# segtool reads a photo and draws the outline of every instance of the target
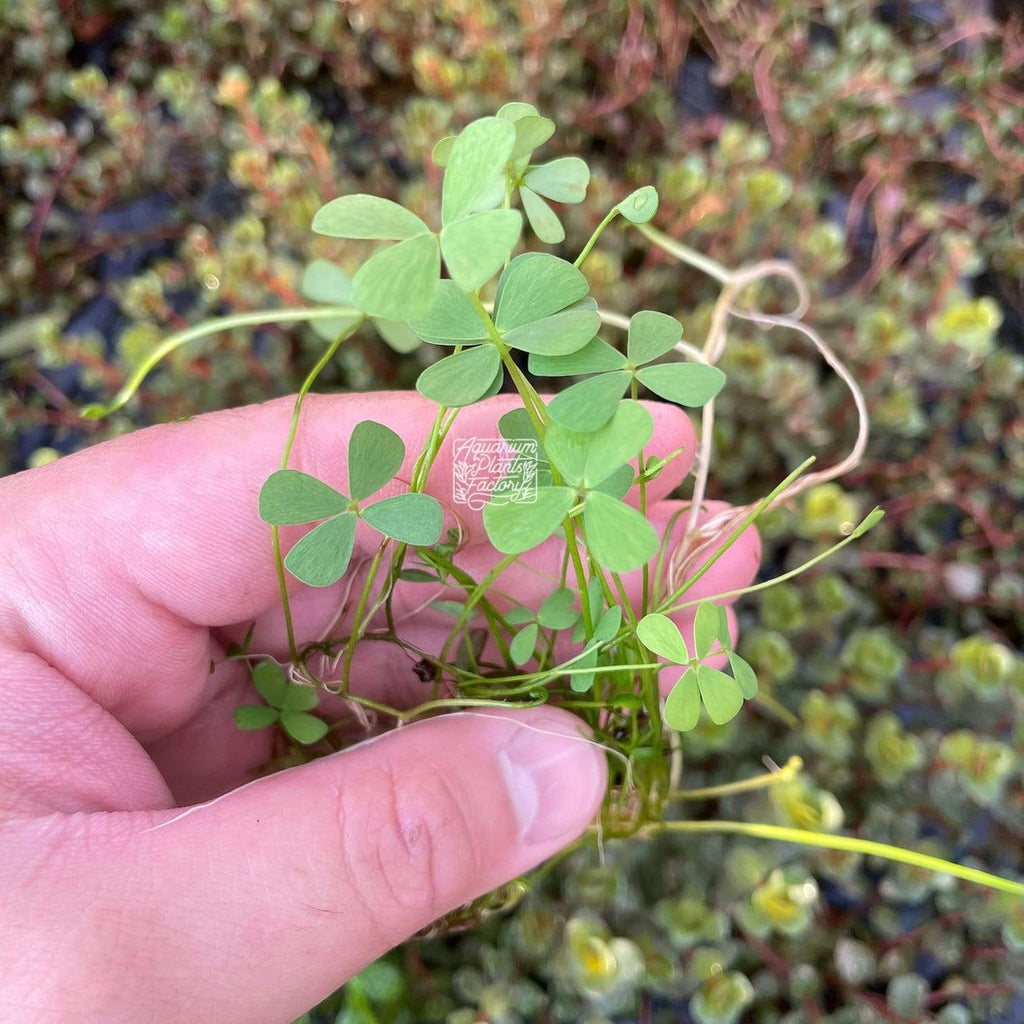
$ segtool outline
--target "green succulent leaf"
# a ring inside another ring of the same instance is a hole
[[[274,472],[263,484],[259,497],[259,516],[264,522],[274,525],[294,525],[312,522],[339,514],[349,507],[349,499],[333,488],[308,474],[295,470],[285,469]]]
[[[752,667],[741,657],[731,651],[728,656],[732,671],[743,697],[747,699],[753,698],[758,692],[757,676]]]
[[[412,237],[376,252],[360,268],[353,279],[352,300],[357,307],[369,315],[395,320],[408,320],[425,314],[431,307],[440,279],[440,253],[437,239],[428,233]]]
[[[495,182],[501,180],[515,143],[516,133],[511,123],[500,117],[485,117],[470,123],[457,137],[448,156],[442,189],[442,224],[446,226],[480,209],[480,205],[493,191]]]
[[[319,587],[329,586],[338,581],[347,570],[353,549],[357,519],[354,513],[348,512],[325,521],[301,538],[290,550],[284,561],[285,566],[296,578],[310,586]]]
[[[385,425],[369,420],[365,420],[356,424],[350,437],[348,449],[348,483],[351,499],[360,501],[377,492],[395,476],[401,468],[405,453],[405,445],[400,436]]]
[[[551,401],[548,407],[549,414],[555,422],[576,432],[588,433],[598,430],[611,419],[630,384],[631,374],[623,371],[615,371],[595,376],[580,382],[557,394]]]
[[[503,333],[503,339],[509,347],[523,351],[551,355],[562,355],[571,353],[586,345],[595,335],[600,326],[600,319],[595,300],[588,298],[565,310],[542,319],[531,322]]]
[[[488,537],[495,548],[505,554],[519,554],[538,546],[556,531],[575,501],[575,494],[571,489],[563,487],[538,487],[535,502],[488,503],[483,509],[483,521]]]
[[[632,223],[637,224],[647,223],[654,217],[658,209],[659,199],[656,189],[651,184],[636,190],[620,202],[617,206],[620,215]]]
[[[311,745],[322,739],[326,734],[329,728],[328,723],[318,717],[303,711],[282,711],[280,717],[281,724],[287,734],[296,742],[303,745]]]
[[[496,374],[501,371],[500,357],[494,345],[487,344],[474,347],[447,357],[426,368],[417,380],[417,390],[425,397],[445,406],[460,407],[472,404],[484,396],[492,385]]]
[[[516,210],[498,209],[471,214],[445,226],[440,235],[441,251],[452,278],[464,291],[475,291],[492,278],[506,261],[519,238],[522,226],[522,215]]]
[[[441,536],[443,525],[443,514],[440,504],[433,496],[417,492],[409,492],[383,499],[362,509],[360,513],[365,522],[388,537],[404,543],[423,546],[437,543]]]
[[[629,324],[627,347],[628,359],[635,365],[651,362],[672,350],[682,337],[682,325],[675,318],[659,312],[648,310],[643,310],[633,315]]]
[[[508,649],[513,661],[517,666],[522,667],[533,658],[539,630],[537,623],[529,623],[512,640]]]
[[[647,649],[653,653],[675,664],[685,664],[690,660],[684,639],[675,623],[666,615],[659,613],[650,613],[642,618],[637,625],[637,636]]]
[[[256,705],[243,705],[236,708],[234,712],[234,720],[237,727],[246,731],[262,729],[273,725],[278,721],[279,713],[276,708]]]
[[[262,698],[270,705],[275,708],[280,708],[286,691],[290,684],[282,667],[275,661],[268,659],[256,665],[252,672],[252,680],[255,688]]]
[[[704,601],[698,606],[694,622],[694,634],[695,656],[702,659],[709,654],[716,642],[719,628],[719,614],[718,607],[709,601]]]
[[[657,552],[658,538],[653,527],[639,511],[599,491],[593,491],[588,495],[584,508],[584,521],[590,553],[600,565],[614,572],[629,572],[645,564]]]
[[[313,230],[321,234],[340,238],[361,239],[405,240],[414,236],[429,233],[429,228],[417,215],[390,200],[367,194],[355,194],[340,197],[331,201],[317,211],[312,224]]]
[[[440,280],[432,304],[424,315],[410,320],[410,327],[423,339],[436,344],[460,344],[466,342],[485,340],[488,336],[487,329],[465,292],[456,282],[449,280]]]
[[[577,620],[579,615],[574,606],[575,594],[567,588],[562,587],[556,590],[549,595],[542,604],[537,614],[537,618],[540,624],[546,628],[559,630],[571,628]]]
[[[611,345],[599,337],[595,337],[582,348],[568,355],[556,356],[533,354],[529,357],[529,372],[536,376],[556,377],[608,372],[623,369],[627,363],[626,357]]]
[[[672,362],[644,367],[637,371],[637,379],[651,391],[660,397],[687,407],[700,407],[715,397],[725,384],[725,374],[716,367],[701,363]]]
[[[705,707],[712,722],[721,726],[734,718],[743,705],[743,695],[737,681],[720,671],[705,665],[699,665],[696,670],[698,687]]]
[[[408,324],[400,321],[380,318],[372,318],[372,322],[376,330],[392,350],[400,354],[407,354],[413,351],[421,345],[422,339],[412,329]],[[335,333],[335,338],[340,331]]]
[[[564,203],[580,203],[585,199],[590,177],[589,167],[581,158],[572,156],[558,158],[530,169],[524,177],[525,184],[537,193],[551,200]]]
[[[548,203],[535,192],[526,185],[520,185],[519,192],[525,214],[534,233],[540,241],[550,245],[560,244],[565,238],[564,228],[558,216]]]
[[[585,297],[589,290],[589,285],[584,275],[570,263],[550,254],[533,252],[521,254],[513,259],[500,277],[496,295],[494,321],[499,330],[506,332],[553,315]]]
[[[697,726],[700,717],[701,699],[697,678],[697,671],[693,668],[688,668],[672,688],[665,701],[664,715],[666,723],[672,728],[680,732],[690,731]]]

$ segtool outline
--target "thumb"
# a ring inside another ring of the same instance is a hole
[[[583,738],[579,721],[566,713],[543,707],[529,712],[460,713],[411,725],[343,753],[250,784],[210,803],[176,811],[79,816],[74,839],[59,846],[61,888],[51,876],[45,917],[53,918],[44,963],[54,963],[54,946],[72,945],[59,956],[79,969],[55,980],[81,1020],[138,1021],[141,1006],[147,1019],[282,1024],[296,1017],[390,948],[440,916],[528,870],[581,834],[598,809],[606,786],[603,754]]]

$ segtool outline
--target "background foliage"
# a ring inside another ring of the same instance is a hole
[[[185,0],[138,5],[122,0],[0,1],[0,209],[5,257],[0,268],[0,465],[13,472],[141,425],[292,392],[324,344],[306,327],[237,330],[181,349],[124,412],[98,425],[78,419],[76,405],[108,396],[164,334],[213,313],[296,303],[300,268],[319,255],[351,268],[361,249],[309,232],[311,214],[334,194],[372,190],[429,216],[439,172],[428,159],[435,139],[512,98],[530,101],[566,128],[547,150],[584,153],[595,173],[585,204],[562,208],[572,252],[619,197],[653,179],[663,197],[657,226],[730,267],[775,254],[794,260],[813,284],[812,321],[843,354],[864,386],[874,422],[868,460],[841,488],[823,487],[764,524],[768,568],[784,571],[877,502],[888,511],[884,524],[821,571],[742,603],[743,653],[801,723],[792,730],[757,711],[686,737],[687,786],[731,781],[798,753],[809,766],[798,786],[690,805],[691,812],[845,829],[1018,873],[1024,824],[1020,557],[1024,481],[1022,221],[1021,18],[1011,3],[702,0],[378,2],[374,0]],[[1024,910],[980,890],[893,865],[720,838],[607,846],[605,865],[581,852],[549,872],[514,913],[467,935],[411,944],[364,974],[316,1014],[320,1021],[543,1021],[1014,1021],[1023,1015]],[[796,337],[732,323],[711,496],[751,501],[811,452],[827,460],[848,443],[854,423],[848,398]],[[716,294],[714,282],[665,261],[628,232],[607,232],[584,268],[600,304],[628,313],[645,306],[677,315],[699,344]],[[411,386],[429,353],[397,357],[369,330],[344,347],[324,382],[340,390]]]

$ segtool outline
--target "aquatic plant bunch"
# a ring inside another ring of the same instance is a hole
[[[730,271],[652,228],[658,192],[646,185],[614,204],[572,262],[536,247],[566,238],[556,207],[584,200],[591,175],[584,160],[570,155],[539,162],[534,153],[554,136],[555,124],[527,103],[510,103],[435,145],[432,160],[444,171],[436,222],[381,196],[343,195],[318,210],[311,226],[347,257],[365,244],[362,262],[351,278],[338,263],[316,258],[306,269],[300,289],[310,306],[223,317],[166,339],[108,406],[85,410],[96,417],[125,404],[154,363],[186,341],[241,323],[309,321],[325,342],[325,351],[298,394],[279,469],[261,487],[258,510],[275,553],[290,653],[287,665],[261,657],[248,639],[228,656],[250,659],[262,704],[237,709],[238,727],[281,729],[288,763],[330,752],[376,729],[454,710],[556,705],[578,715],[589,739],[609,754],[609,790],[595,835],[646,835],[658,830],[727,831],[889,857],[1019,893],[1023,887],[972,868],[833,833],[840,821],[810,789],[788,790],[800,829],[740,822],[670,820],[682,790],[686,737],[705,717],[717,726],[730,722],[750,700],[785,720],[792,715],[759,686],[756,671],[735,651],[728,603],[793,577],[864,534],[882,517],[880,509],[843,526],[843,539],[778,578],[697,599],[693,589],[770,508],[857,465],[867,437],[866,408],[856,381],[803,317],[809,304],[803,280],[788,262],[773,260]],[[802,333],[850,389],[859,418],[851,453],[835,466],[809,473],[810,457],[757,503],[727,510],[705,505],[716,397],[727,383],[718,363],[732,317]],[[405,441],[385,423],[365,420],[353,428],[338,475],[320,479],[288,465],[306,396],[346,339],[370,325],[400,354],[428,345],[432,355],[415,387],[435,411],[428,437],[408,464]],[[629,316],[599,308],[581,269],[601,235],[616,221],[723,285],[702,345],[685,342],[680,321],[658,310],[640,309]],[[397,708],[362,696],[353,678],[355,652],[364,643],[395,645],[424,686],[422,701]],[[496,423],[486,461],[471,446],[448,495],[433,478],[442,446],[457,437],[464,410],[509,390],[519,397]],[[297,586],[337,588],[337,615],[322,636],[302,640],[294,628],[290,606]],[[648,399],[702,412],[699,447],[655,445],[655,408]],[[477,513],[495,555],[483,570],[465,562],[465,516]],[[766,313],[751,303],[758,285],[770,278],[791,289],[796,299],[790,314]],[[693,495],[655,529],[653,507],[692,462]],[[440,647],[420,646],[402,624],[425,609],[448,624]],[[800,765],[724,787],[730,792],[794,784]],[[542,581],[540,599],[523,602],[508,579],[525,572]],[[339,719],[315,715],[323,693],[339,696],[351,713]],[[352,564],[358,529],[375,537],[372,558]],[[549,399],[540,393],[560,380],[572,382]],[[480,465],[490,473],[481,492]]]

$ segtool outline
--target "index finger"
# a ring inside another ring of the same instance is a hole
[[[130,726],[167,714],[168,693],[174,693],[175,720],[193,713],[217,651],[208,629],[259,619],[280,603],[269,529],[257,516],[258,494],[265,479],[277,468],[292,416],[293,400],[284,399],[258,406],[226,411],[141,431],[1,482],[0,565],[0,643],[35,652]],[[430,432],[437,406],[405,392],[338,397],[310,396],[306,401],[290,466],[339,487],[345,479],[345,449],[353,427],[364,418],[383,422],[403,437],[407,453],[399,477],[408,480],[414,462]],[[652,405],[656,427],[649,451],[657,456],[683,446],[692,451],[694,434],[685,413],[673,406]],[[498,417],[521,404],[517,396],[500,396],[462,411],[459,418],[461,436],[496,437]],[[444,501],[451,495],[450,439],[432,470],[429,490]],[[338,593],[297,589],[311,614],[317,605],[337,607]],[[655,483],[659,494],[677,484],[689,463],[678,459]],[[479,513],[460,508],[471,543],[485,540]],[[357,533],[356,558],[376,547],[376,535]],[[383,497],[408,487],[397,480],[380,492]]]

